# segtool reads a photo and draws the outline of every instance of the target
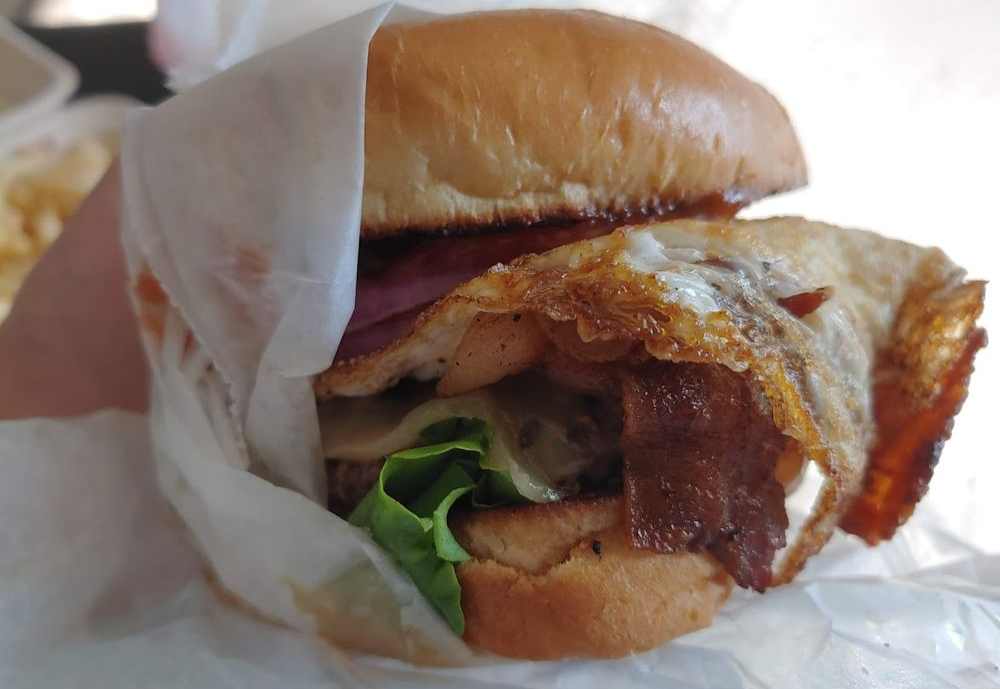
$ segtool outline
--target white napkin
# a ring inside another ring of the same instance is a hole
[[[370,618],[392,629],[423,629],[426,643],[454,660],[471,659],[411,585],[365,537],[307,498],[320,495],[317,428],[306,375],[327,366],[353,306],[361,166],[361,108],[367,39],[387,13],[384,6],[310,33],[345,9],[334,3],[305,3],[297,16],[279,13],[277,2],[218,2],[214,22],[192,22],[207,40],[190,61],[175,64],[176,83],[194,83],[269,46],[278,48],[131,120],[125,138],[125,241],[133,277],[148,269],[160,280],[176,307],[162,313],[165,338],[148,342],[155,373],[151,447],[138,417],[107,413],[75,421],[0,424],[0,457],[6,465],[0,496],[0,683],[4,686],[319,686],[428,687],[675,686],[682,687],[999,686],[1000,560],[979,550],[994,547],[1000,508],[969,477],[983,475],[968,457],[946,455],[929,497],[893,542],[870,550],[841,535],[814,559],[798,583],[760,596],[738,592],[712,627],[644,655],[613,662],[495,663],[468,669],[432,669],[338,652],[307,633],[315,622],[295,606],[288,583],[315,588],[363,566],[376,590],[344,589],[344,605],[382,606]],[[202,576],[195,549],[205,554],[222,583],[265,613],[306,631],[302,633],[260,622],[217,599]],[[154,456],[163,488],[192,533],[194,543],[154,491],[149,457]],[[969,407],[986,391],[977,382]]]

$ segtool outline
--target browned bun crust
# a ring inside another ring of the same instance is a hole
[[[741,203],[806,183],[803,155],[785,110],[769,93],[705,51],[679,37],[649,25],[594,12],[508,11],[449,16],[425,23],[383,26],[370,45],[367,87],[362,237],[375,238],[434,231],[601,216],[643,215],[696,204],[714,196]]]
[[[708,626],[732,589],[732,581],[715,560],[703,553],[659,554],[633,549],[629,543],[620,496],[489,510],[454,517],[452,529],[473,558],[457,567],[466,622],[465,641],[477,647],[503,656],[538,660],[571,657],[616,657],[651,649],[672,638]]]

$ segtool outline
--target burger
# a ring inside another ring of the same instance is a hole
[[[760,592],[790,581],[839,526],[873,544],[892,536],[924,493],[985,335],[975,326],[985,292],[939,251],[791,217],[746,222],[733,216],[750,202],[806,183],[803,154],[786,112],[768,92],[700,48],[659,28],[591,12],[521,11],[468,14],[381,27],[370,44],[365,109],[365,174],[356,307],[332,366],[313,383],[320,412],[330,509],[370,535],[454,631],[476,649],[515,658],[612,657],[638,652],[709,624],[735,586]],[[402,655],[392,642],[339,628],[335,641],[371,652]]]

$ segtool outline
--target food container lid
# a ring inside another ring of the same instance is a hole
[[[41,116],[59,108],[70,98],[79,83],[79,74],[71,64],[18,29],[8,21],[0,16],[0,140],[5,140],[14,132]]]

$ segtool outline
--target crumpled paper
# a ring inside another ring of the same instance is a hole
[[[0,686],[13,688],[240,687],[318,688],[511,687],[818,687],[1000,687],[1000,555],[985,555],[938,526],[937,507],[947,507],[956,494],[932,494],[894,541],[870,550],[841,535],[813,559],[798,582],[760,595],[737,592],[710,628],[684,637],[653,652],[618,661],[543,663],[502,662],[472,669],[419,668],[396,661],[344,654],[312,636],[264,622],[219,599],[202,578],[200,559],[186,529],[157,490],[145,418],[119,412],[106,412],[67,421],[38,420],[0,423],[0,447],[5,479],[0,486],[0,582]]]
[[[649,653],[620,661],[547,663],[490,662],[474,669],[431,669],[339,652],[308,633],[313,624],[288,595],[275,595],[277,579],[318,587],[356,566],[370,567],[383,589],[370,600],[393,600],[401,614],[374,615],[386,624],[430,629],[428,643],[460,660],[465,654],[410,585],[372,544],[307,498],[320,490],[312,459],[318,446],[305,374],[325,368],[352,308],[360,171],[359,109],[365,43],[389,7],[382,6],[336,26],[307,31],[333,18],[315,2],[302,23],[284,22],[280,36],[269,31],[274,2],[222,3],[214,40],[180,83],[193,83],[268,46],[278,49],[131,121],[125,146],[125,239],[133,274],[154,273],[175,305],[160,312],[164,336],[148,339],[155,385],[151,446],[139,418],[109,412],[74,422],[30,422],[0,425],[0,457],[12,459],[1,503],[4,517],[1,609],[12,621],[2,638],[3,686],[550,686],[1000,686],[1000,562],[966,537],[997,518],[997,506],[982,499],[969,478],[978,472],[969,462],[944,466],[930,497],[894,542],[870,550],[841,535],[816,557],[797,583],[760,596],[738,592],[712,627]],[[197,552],[205,552],[220,580],[266,615],[283,618],[306,633],[269,625],[219,600],[202,575]],[[157,494],[148,458],[154,454],[160,481],[189,532]],[[970,517],[951,530],[957,501]]]

